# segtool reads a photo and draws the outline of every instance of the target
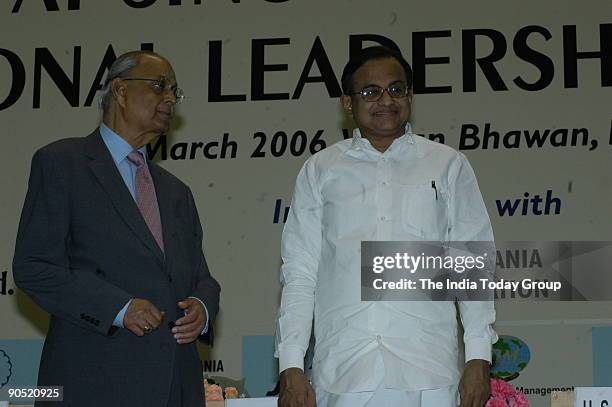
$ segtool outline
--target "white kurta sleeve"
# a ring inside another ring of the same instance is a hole
[[[303,368],[303,360],[309,344],[312,326],[316,283],[321,250],[322,210],[322,202],[316,170],[314,156],[304,164],[297,178],[290,210],[282,235],[281,255],[282,259],[281,276],[282,294],[276,329],[276,343],[275,356],[279,358],[279,372],[291,367]]]
[[[476,180],[475,174],[465,156],[460,153],[449,173],[450,199],[449,206],[450,217],[449,222],[449,241],[476,241],[493,242],[494,238],[490,220]],[[464,330],[465,360],[480,359],[491,361],[492,344],[496,342],[498,337],[492,326],[495,320],[494,301],[459,301],[459,310]]]

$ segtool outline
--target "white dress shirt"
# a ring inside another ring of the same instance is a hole
[[[313,315],[316,342],[313,364],[313,381],[316,387],[334,393],[373,391],[381,384],[390,389],[419,390],[450,386],[459,382],[458,349],[456,310],[453,302],[375,302],[361,301],[360,243],[366,241],[494,241],[491,225],[472,169],[464,155],[448,147],[413,134],[408,123],[405,135],[396,139],[384,153],[378,151],[355,129],[353,138],[338,142],[308,159],[298,175],[290,211],[282,236],[282,254],[281,282],[283,289],[276,334],[276,355],[279,359],[279,372],[291,367],[303,368],[303,360],[310,338]],[[459,302],[459,308],[464,329],[465,359],[491,359],[491,345],[498,339],[491,326],[496,316],[492,302]],[[371,369],[381,357],[385,368],[378,371]]]

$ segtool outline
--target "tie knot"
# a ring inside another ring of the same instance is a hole
[[[136,167],[141,167],[144,163],[144,159],[142,155],[139,151],[135,150],[131,152],[130,152],[127,157]]]

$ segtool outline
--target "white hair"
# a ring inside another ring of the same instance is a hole
[[[119,56],[112,64],[107,75],[100,93],[99,105],[103,113],[106,113],[110,106],[112,98],[111,83],[114,79],[124,77],[128,75],[130,71],[138,65],[140,57],[144,55],[158,55],[151,51],[131,51]]]

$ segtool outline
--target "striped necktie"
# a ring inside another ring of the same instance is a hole
[[[148,167],[142,155],[139,151],[135,150],[128,154],[128,158],[137,168],[135,178],[136,199],[137,205],[149,229],[161,250],[164,251],[164,247],[162,233],[162,228],[158,203],[154,186]]]

